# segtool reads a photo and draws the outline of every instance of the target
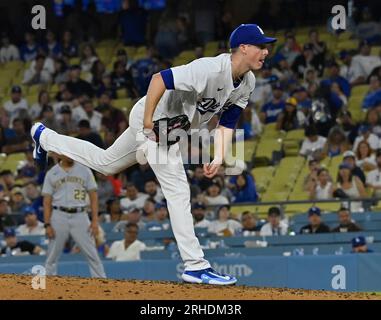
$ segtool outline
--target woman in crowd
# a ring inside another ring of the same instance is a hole
[[[217,220],[212,221],[209,227],[208,228],[208,232],[223,236],[230,236],[234,235],[237,231],[242,229],[242,224],[237,221],[233,219],[230,218],[230,206],[226,205],[223,205],[218,208],[217,213]]]
[[[98,60],[98,58],[95,50],[93,46],[89,44],[85,45],[82,51],[80,66],[81,64],[81,71],[84,72],[90,72],[94,63]]]
[[[361,141],[358,145],[356,152],[356,165],[361,168],[365,172],[373,170],[377,168],[376,160],[372,150],[370,147],[369,143],[366,141]]]
[[[351,169],[346,163],[342,163],[339,167],[339,171],[338,175],[336,188],[334,188],[333,196],[345,199],[354,199],[363,198],[367,197],[367,195],[364,185],[360,179],[356,176],[352,175]],[[359,212],[363,211],[362,201],[352,201],[351,203],[350,210],[353,212]]]
[[[327,142],[327,143],[323,151],[324,155],[332,158],[340,155],[347,150],[349,150],[349,145],[346,136],[344,132],[340,127],[336,126],[331,129],[328,135]]]
[[[199,199],[207,205],[218,205],[227,204],[230,202],[229,201],[225,196],[221,195],[221,189],[220,185],[216,182],[212,182],[206,191],[206,195],[202,198],[204,199]]]
[[[371,133],[375,134],[376,135],[380,138],[381,136],[381,119],[379,111],[376,108],[372,108],[367,111],[366,118],[366,124],[368,124],[369,125],[371,129]]]
[[[306,120],[305,116],[302,111],[297,110],[297,100],[293,97],[291,97],[286,100],[286,103],[285,110],[280,113],[278,117],[276,126],[277,130],[281,130],[288,131],[297,129],[301,128],[304,124]]]
[[[101,223],[105,223],[114,222],[112,223],[118,222],[122,220],[122,212],[120,204],[120,200],[117,198],[110,198],[106,203],[106,213],[102,214],[100,217],[100,221]]]
[[[53,75],[53,80],[55,84],[59,84],[64,83],[68,81],[68,69],[67,65],[63,59],[56,59],[54,62],[55,72]]]
[[[233,203],[248,202],[254,202],[258,201],[258,196],[254,179],[252,175],[245,171],[241,174],[233,177],[230,182],[234,185],[233,191]]]
[[[332,198],[333,189],[333,185],[332,180],[327,169],[323,168],[322,168],[317,171],[317,180],[312,184],[311,184],[309,192],[310,194],[310,200],[327,200]]]
[[[29,115],[30,116],[32,120],[34,120],[38,119],[44,106],[50,105],[50,98],[49,93],[45,90],[41,90],[39,93],[38,97],[38,101],[31,106],[28,111]]]

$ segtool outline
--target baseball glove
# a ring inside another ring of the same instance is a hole
[[[170,118],[162,118],[157,120],[153,122],[154,126],[152,132],[148,135],[148,138],[160,144],[160,145],[164,145],[171,146],[179,141],[182,134],[181,131],[188,131],[190,127],[190,123],[188,117],[185,115],[180,115]]]

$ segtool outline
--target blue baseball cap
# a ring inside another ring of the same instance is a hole
[[[308,216],[316,215],[321,216],[321,212],[320,208],[316,207],[311,207],[308,212]]]
[[[198,203],[194,203],[192,207],[192,209],[204,209],[205,211],[206,207],[203,203],[200,202],[196,202]]]
[[[167,207],[166,203],[162,202],[160,202],[156,204],[155,207],[156,210],[163,208],[167,208]]]
[[[256,45],[276,42],[277,40],[276,38],[266,37],[262,29],[258,25],[254,24],[242,24],[234,30],[231,34],[229,42],[231,48],[237,48],[241,44],[247,44]]]
[[[17,236],[16,235],[16,233],[14,229],[12,228],[5,228],[4,231],[4,238],[11,237]]]
[[[359,133],[362,134],[370,131],[370,126],[365,124],[364,124],[360,126],[359,129]]]
[[[36,211],[34,207],[32,206],[26,206],[25,208],[24,206],[23,212],[24,216],[31,214],[36,214]]]
[[[346,163],[341,163],[339,166],[339,170],[344,169],[346,169],[351,170],[352,168]]]
[[[366,245],[366,240],[363,236],[360,236],[353,238],[351,242],[352,242],[352,246],[353,248],[362,246]]]

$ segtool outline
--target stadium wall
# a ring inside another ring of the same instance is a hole
[[[349,292],[381,291],[381,254],[356,254],[309,256],[271,257],[223,258],[211,259],[212,265],[218,271],[228,273],[239,277],[239,285],[282,288],[295,288]],[[183,264],[178,260],[145,260],[134,262],[122,262],[104,261],[106,271],[108,278],[123,279],[180,281],[180,276],[183,270]],[[86,262],[82,259],[78,261],[62,261],[59,265],[59,275],[89,277],[89,270]],[[0,273],[28,274],[33,266],[42,262],[40,257],[34,262],[9,263],[4,261],[0,266]]]

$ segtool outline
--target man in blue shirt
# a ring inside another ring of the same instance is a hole
[[[284,111],[285,107],[285,102],[283,99],[283,89],[280,83],[277,83],[272,86],[273,96],[273,98],[271,102],[265,104],[261,109],[259,116],[260,119],[262,123],[267,124],[276,122],[279,114]]]
[[[38,45],[35,41],[35,37],[33,33],[29,32],[25,33],[25,42],[20,48],[20,56],[22,60],[26,62],[34,60],[36,58],[38,49]]]
[[[347,98],[348,97],[350,96],[351,88],[349,82],[344,77],[340,76],[340,69],[339,65],[335,62],[331,62],[329,65],[329,76],[328,78],[321,81],[321,85],[323,86],[327,86],[331,87],[332,83],[337,83],[340,87],[340,88]]]

